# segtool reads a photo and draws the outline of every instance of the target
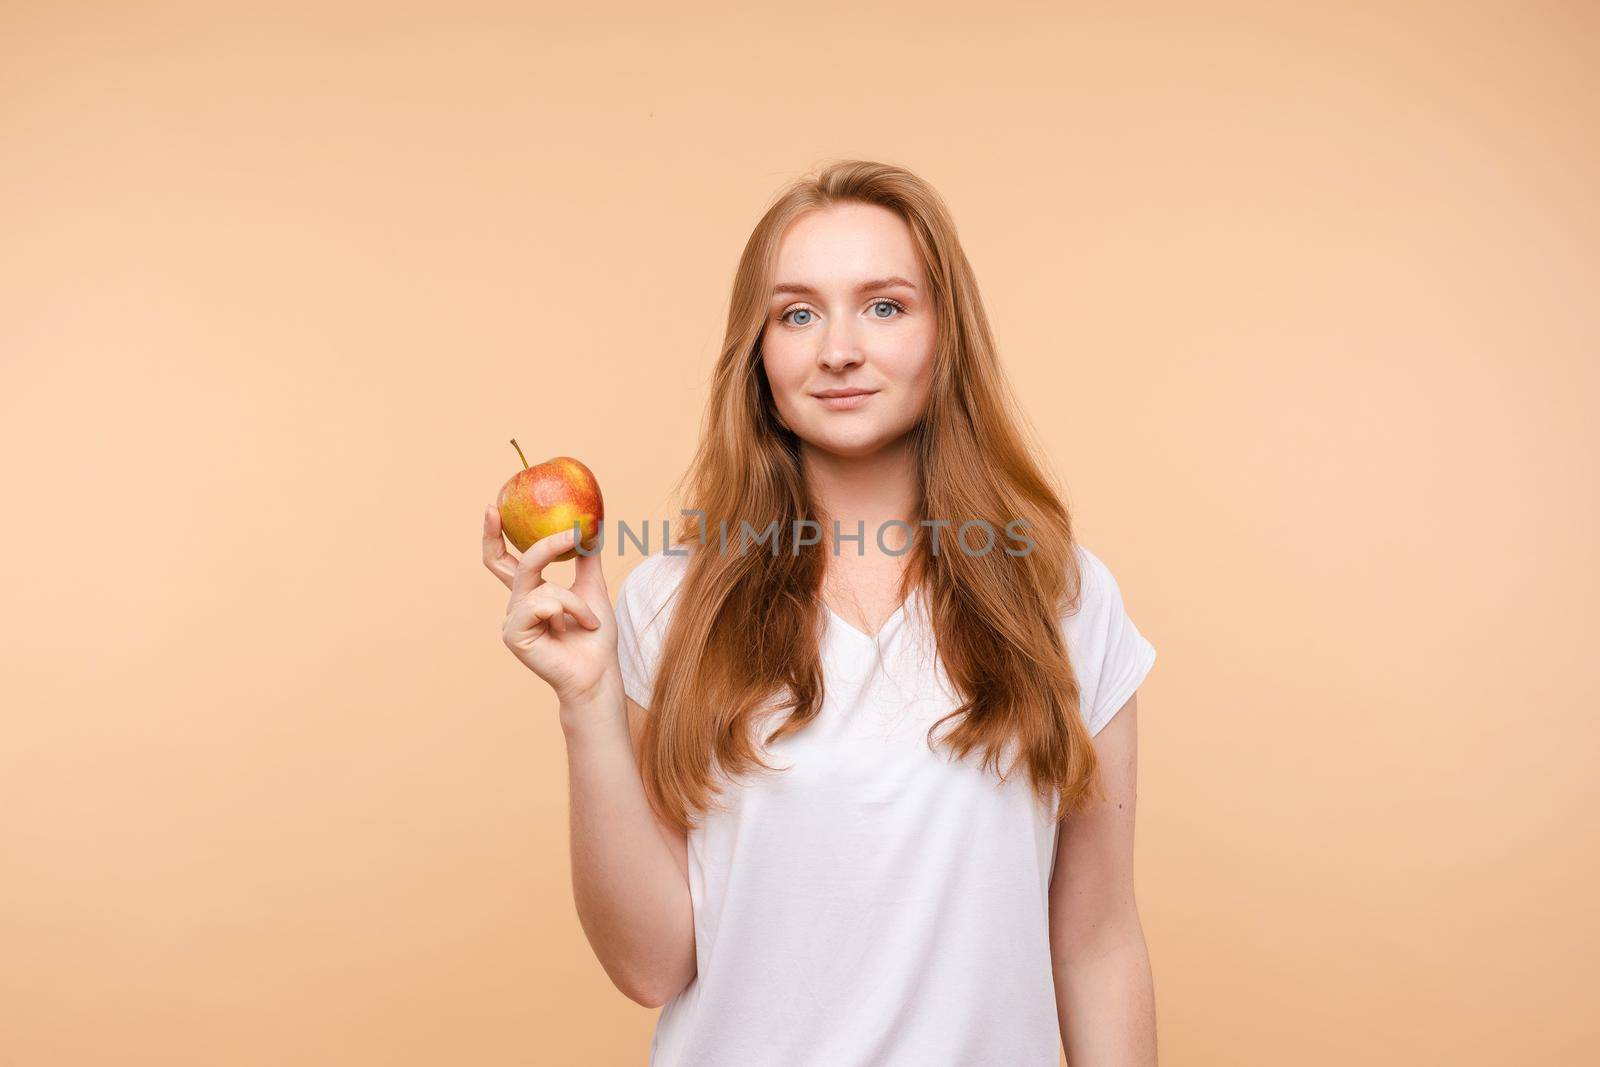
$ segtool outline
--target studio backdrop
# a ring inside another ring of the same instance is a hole
[[[506,595],[478,558],[483,509],[520,461],[574,455],[595,471],[611,515],[675,519],[674,483],[692,457],[740,248],[771,196],[792,178],[840,157],[908,166],[946,197],[982,289],[1004,365],[1089,546],[1106,561],[1161,661],[1140,691],[1137,893],[1153,967],[1163,1062],[1179,1065],[1580,1063],[1593,1059],[1596,986],[1597,472],[1600,18],[1594,5],[1549,3],[746,5],[14,3],[0,11],[0,583],[0,1062],[10,1067],[643,1064],[656,1014],[621,996],[597,962],[573,910],[564,743],[549,690],[508,655],[499,635]],[[631,550],[604,562],[612,592],[642,557]]]

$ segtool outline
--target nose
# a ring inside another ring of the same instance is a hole
[[[829,332],[819,354],[819,364],[831,372],[840,371],[863,362],[862,358],[855,345],[848,329],[836,328]]]

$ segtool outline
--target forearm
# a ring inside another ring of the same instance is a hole
[[[1063,1047],[1070,1067],[1153,1067],[1157,1064],[1155,1011],[1152,973],[1146,943],[1136,917],[1092,938],[1066,942],[1059,938],[1053,953],[1058,1018]]]
[[[605,686],[605,692],[583,706],[561,705],[561,721],[567,744],[570,791],[570,831],[574,897],[581,924],[594,952],[615,985],[633,1000],[649,1007],[660,1006],[662,990],[680,985],[679,976],[694,969],[693,915],[687,882],[662,836],[645,796],[631,740],[620,686]]]

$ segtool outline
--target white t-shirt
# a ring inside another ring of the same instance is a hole
[[[1007,782],[979,768],[981,752],[958,762],[925,738],[929,725],[960,704],[936,654],[921,595],[916,593],[871,638],[828,609],[821,653],[826,695],[819,717],[797,733],[766,746],[764,760],[783,771],[756,770],[740,783],[724,784],[725,811],[712,810],[687,838],[698,974],[661,1012],[650,1047],[650,1067],[1057,1067],[1060,1047],[1048,922],[1048,893],[1059,828],[1018,763]],[[1085,727],[1096,734],[1133,693],[1155,662],[1156,651],[1128,618],[1114,576],[1098,558],[1078,545],[1083,577],[1082,607],[1061,622],[1079,682]],[[620,585],[616,612],[624,692],[647,710],[663,644],[691,547],[644,558]]]

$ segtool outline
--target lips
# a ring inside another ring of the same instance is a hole
[[[856,388],[836,388],[822,391],[813,395],[824,408],[836,411],[846,411],[858,408],[866,404],[876,391]]]

